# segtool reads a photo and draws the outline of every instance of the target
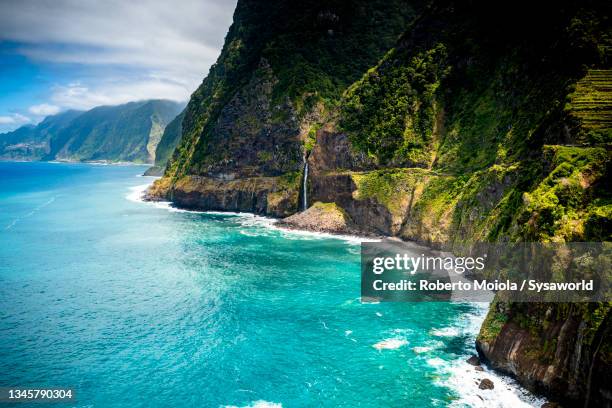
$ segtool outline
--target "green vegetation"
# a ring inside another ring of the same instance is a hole
[[[184,111],[183,111],[173,119],[166,127],[162,136],[162,137],[157,146],[155,154],[155,166],[164,169],[168,161],[172,155],[181,138],[182,132],[182,123],[184,115]]]
[[[606,172],[611,158],[605,148],[588,148],[561,146],[545,146],[545,157],[549,158],[551,171],[532,191],[523,194],[524,205],[517,220],[522,227],[522,234],[527,240],[548,241],[554,237],[570,241],[579,241],[589,237],[585,235],[584,222],[589,219],[593,230],[592,221],[606,213],[605,208],[611,204],[610,193],[604,184],[607,178]]]
[[[328,214],[339,214],[345,219],[349,218],[345,210],[341,207],[335,203],[316,202],[310,207],[316,209]]]
[[[307,134],[304,144],[306,151],[307,152],[311,152],[314,147],[316,143],[316,135],[317,131],[321,128],[321,125],[317,123],[311,126]]]
[[[353,173],[351,176],[356,186],[356,190],[355,199],[362,200],[370,198],[385,206],[391,213],[401,217],[405,208],[410,193],[416,188],[416,184],[423,181],[429,173],[427,170],[416,168],[409,169],[403,168],[394,168],[360,173]]]
[[[567,98],[567,102],[564,110],[577,119],[581,125],[581,134],[579,139],[585,142],[593,144],[608,144],[612,143],[612,69],[590,69],[585,77],[578,81],[573,92]]]
[[[564,2],[553,9],[526,9],[513,3],[461,2],[431,2],[413,9],[398,1],[309,1],[298,3],[280,0],[267,3],[240,0],[220,58],[188,105],[183,123],[183,136],[166,174],[164,189],[186,174],[235,173],[266,170],[271,177],[249,178],[249,189],[269,188],[268,203],[272,208],[296,209],[304,153],[310,153],[313,177],[330,177],[331,186],[340,188],[338,202],[354,199],[343,211],[362,215],[372,207],[372,220],[355,219],[360,226],[377,228],[398,236],[453,248],[477,241],[590,241],[611,240],[612,206],[609,184],[611,111],[609,53],[612,48],[606,9],[600,2]],[[582,342],[580,370],[595,361],[612,363],[611,343],[605,340],[596,355],[593,348],[609,330],[609,305],[509,304],[497,299],[483,325],[478,341],[494,343],[506,324],[520,332],[528,346],[517,351],[515,364],[553,363],[555,353],[573,349],[571,342]],[[558,329],[568,319],[574,319],[577,332],[559,341]],[[329,131],[328,145],[315,149],[316,133],[322,126]],[[567,367],[561,367],[552,380],[563,384]],[[340,209],[337,204],[314,204],[319,211]],[[333,190],[324,192],[325,201],[332,200]],[[349,138],[351,152],[347,152],[345,135]],[[589,373],[579,372],[585,383]],[[265,144],[274,140],[274,149]]]
[[[371,156],[380,164],[404,164],[426,167],[430,161],[429,149],[432,141],[436,112],[435,95],[441,81],[449,70],[445,61],[447,54],[444,44],[438,44],[431,49],[411,55],[410,51],[403,49],[392,49],[379,64],[348,89],[342,103],[342,112],[341,127],[350,133],[353,145]]]
[[[504,326],[508,320],[508,316],[504,313],[499,311],[497,302],[493,302],[490,307],[490,309],[482,325],[482,327],[478,337],[480,341],[491,341],[495,339],[500,333]]]
[[[328,109],[336,105],[343,91],[356,80],[388,50],[415,15],[415,9],[403,1],[336,0],[322,3],[316,0],[297,2],[278,0],[263,2],[245,0],[238,3],[226,41],[220,56],[187,106],[183,123],[183,136],[166,173],[170,177],[177,177],[183,174],[201,172],[209,163],[224,159],[225,153],[219,151],[221,145],[215,139],[215,126],[223,109],[235,94],[257,76],[262,76],[264,71],[271,70],[269,81],[272,86],[270,113],[272,122],[281,129],[295,116],[299,122],[318,106]],[[291,157],[291,151],[281,152]],[[308,141],[306,149],[313,144]]]
[[[49,117],[35,127],[23,128],[2,136],[0,143],[0,156],[34,160],[54,160],[93,161],[98,160],[148,163],[154,160],[152,156],[164,128],[181,109],[181,105],[172,101],[160,100],[151,100],[115,106],[100,106],[85,112],[70,111]]]

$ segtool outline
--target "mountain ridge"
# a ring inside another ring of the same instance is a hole
[[[86,111],[69,110],[47,117],[37,125],[20,128],[0,135],[0,158],[5,159],[32,160],[93,161],[123,161],[148,163],[153,161],[156,147],[166,126],[180,111],[183,105],[169,100],[152,99],[111,106],[99,106]]]

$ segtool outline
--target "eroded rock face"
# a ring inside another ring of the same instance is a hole
[[[365,233],[392,235],[391,226],[391,215],[387,209],[382,205],[371,199],[357,200],[353,197],[357,188],[350,174],[341,174],[334,173],[326,175],[313,173],[309,186],[311,201],[332,202],[339,206],[354,220],[358,220],[355,226]]]
[[[610,338],[609,323],[603,322],[595,333],[585,330],[587,323],[584,317],[595,314],[591,305],[549,304],[544,311],[542,306],[537,304],[525,304],[503,313],[513,316],[512,320],[503,325],[495,336],[487,336],[482,334],[491,328],[491,321],[487,318],[477,342],[477,349],[482,359],[496,369],[514,376],[531,389],[541,392],[556,400],[562,395],[564,405],[599,406],[609,397],[609,362],[606,362],[606,343]],[[496,304],[490,313],[500,313],[500,308],[505,308],[503,304]],[[524,322],[522,327],[514,322],[518,320]],[[533,319],[526,318],[529,314]]]
[[[340,207],[334,203],[328,203],[316,202],[305,211],[293,215],[282,220],[279,225],[285,227],[318,232],[325,232],[341,234],[351,234],[356,233],[358,229],[351,217]]]
[[[357,152],[352,148],[348,136],[344,133],[335,131],[330,128],[323,128],[316,133],[316,143],[309,158],[310,166],[314,174],[323,174],[329,171],[335,171],[343,169],[355,171],[372,169],[376,166],[362,153]]]
[[[263,177],[243,178],[235,180],[214,179],[209,177],[195,176],[185,176],[173,185],[164,185],[165,179],[160,179],[150,188],[145,196],[145,200],[169,200],[179,207],[188,209],[222,211],[249,212],[280,217],[285,217],[294,213],[297,209],[298,190],[285,179],[280,177]]]
[[[300,123],[292,106],[289,101],[272,106],[272,92],[277,80],[266,60],[262,59],[259,67],[248,84],[233,96],[231,100],[223,107],[204,149],[203,158],[194,172],[199,175],[218,178],[234,179],[263,176],[277,176],[287,173],[300,171],[303,163],[303,149],[300,137]],[[276,116],[283,118],[279,120]]]

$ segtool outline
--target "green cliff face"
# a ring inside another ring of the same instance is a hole
[[[323,121],[337,102],[342,91],[380,58],[415,15],[414,8],[402,1],[352,1],[340,0],[328,2],[313,1],[295,2],[280,0],[268,2],[247,0],[239,2],[220,57],[192,98],[185,112],[182,139],[165,175],[175,179],[188,175],[240,177],[277,176],[287,172],[300,171],[303,164],[304,140],[312,126]]]
[[[47,117],[42,122],[35,126],[31,125],[27,125],[19,128],[14,131],[3,134],[0,134],[0,158],[12,160],[40,160],[49,154],[49,141],[51,137],[64,131],[71,121],[83,113],[79,111],[71,110]]]
[[[8,159],[89,161],[95,160],[145,162],[153,162],[156,147],[166,126],[180,111],[181,106],[174,102],[162,100],[150,100],[152,101],[135,102],[122,105],[97,107],[85,112],[70,111],[49,117],[35,127],[29,126],[0,136],[0,157]]]
[[[149,169],[146,174],[151,175],[162,175],[170,158],[175,150],[181,139],[182,133],[182,123],[184,116],[184,111],[178,115],[167,125],[163,131],[163,134],[157,145],[154,156],[155,158],[154,166]]]
[[[610,241],[612,206],[609,180],[612,109],[612,71],[608,63],[612,46],[607,6],[602,2],[540,4],[433,1],[424,6],[389,2],[311,2],[299,7],[283,2],[239,2],[222,55],[188,105],[183,123],[183,137],[163,177],[150,192],[151,198],[162,197],[191,208],[250,211],[280,216],[294,214],[305,193],[308,203],[330,203],[357,229],[451,248],[479,241]],[[570,404],[609,405],[611,390],[605,379],[612,369],[609,305],[508,304],[498,300],[492,307],[477,343],[482,356],[497,368],[514,374],[522,383]],[[304,166],[307,162],[310,176],[303,182]]]
[[[610,30],[603,4],[592,3],[530,12],[529,17],[506,9],[497,14],[482,5],[478,8],[450,4],[430,7],[382,61],[345,92],[339,122],[340,129],[346,132],[355,151],[367,155],[375,166],[384,166],[385,170],[351,172],[353,195],[362,207],[345,201],[354,220],[365,212],[385,215],[369,229],[445,247],[477,241],[609,241],[611,232],[610,152],[612,113],[612,72],[609,68]],[[569,305],[511,304],[496,302],[482,328],[477,345],[483,357],[495,367],[517,376],[522,383],[567,404],[609,405],[610,388],[605,379],[612,366],[610,304]],[[335,200],[327,185],[338,186],[324,177],[315,181],[313,199]],[[335,170],[325,176],[334,178],[349,169]]]

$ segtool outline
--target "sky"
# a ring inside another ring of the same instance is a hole
[[[27,124],[36,124],[47,116],[69,109],[85,110],[100,105],[113,105],[138,100],[157,98],[186,101],[201,82],[220,53],[224,38],[231,23],[236,0],[104,0],[0,0],[0,134]]]

